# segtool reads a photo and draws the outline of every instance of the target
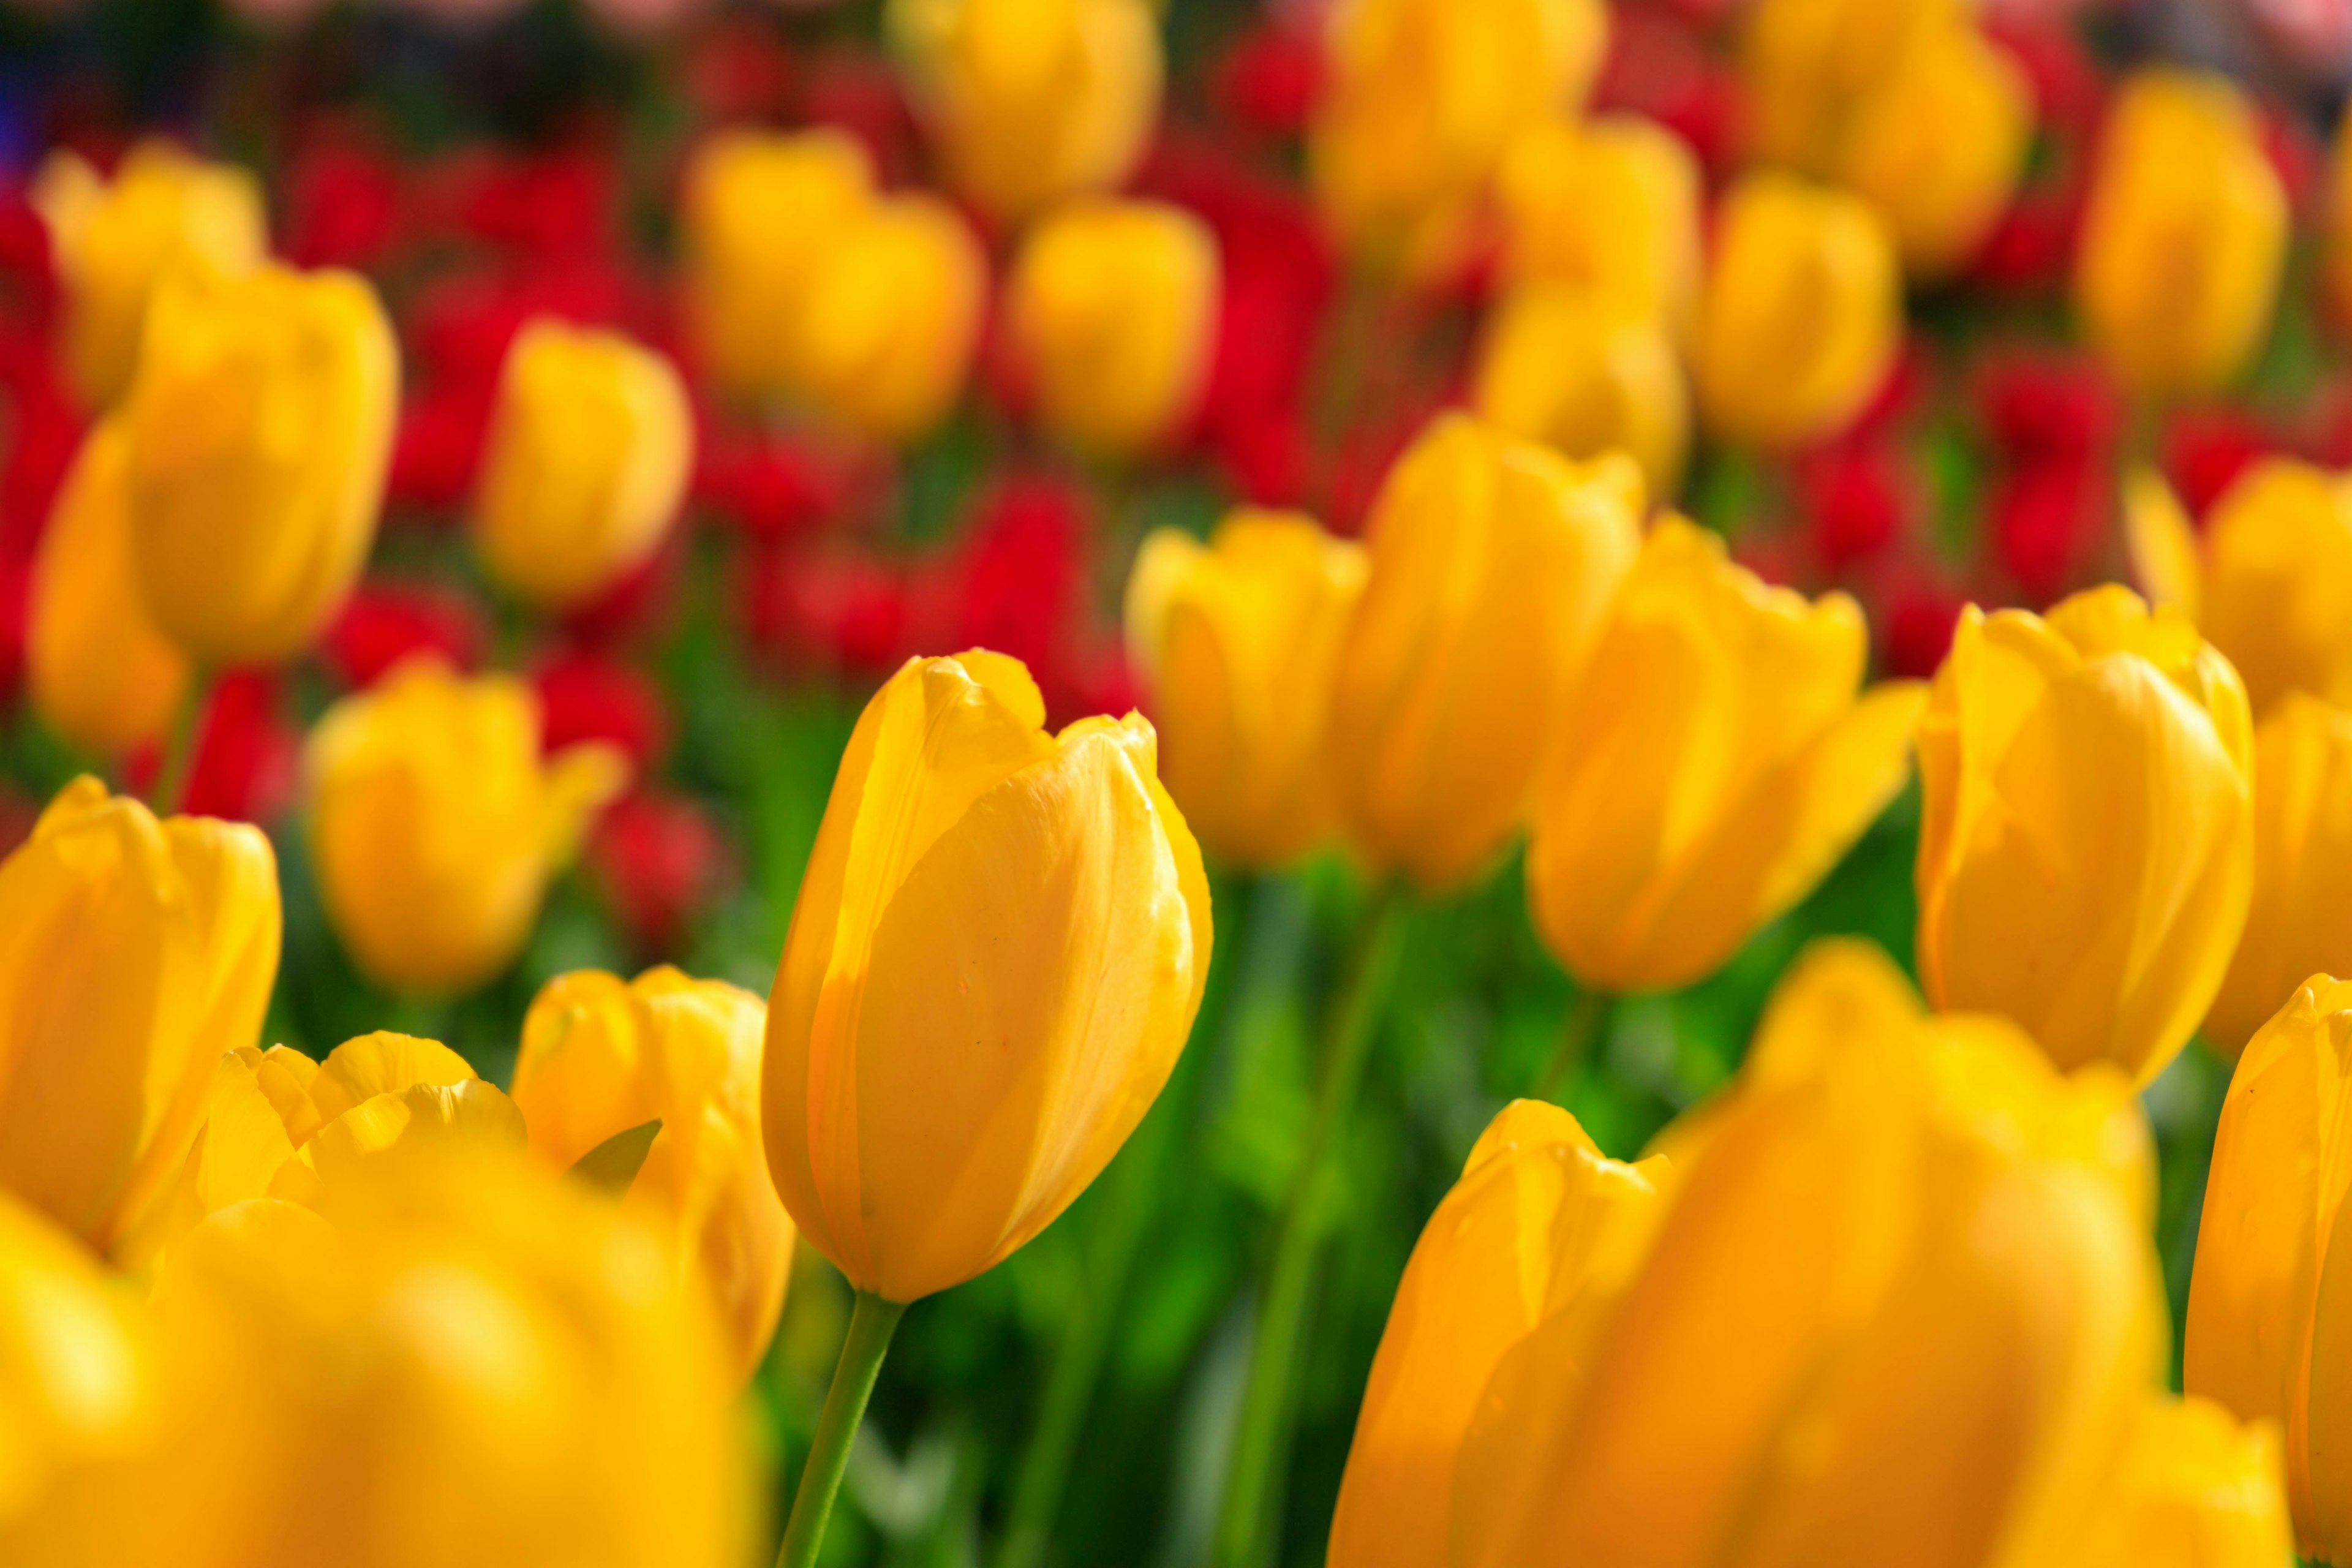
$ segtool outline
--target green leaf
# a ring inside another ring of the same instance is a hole
[[[592,1149],[572,1166],[569,1173],[617,1198],[626,1192],[640,1170],[663,1123],[656,1118],[613,1135]]]

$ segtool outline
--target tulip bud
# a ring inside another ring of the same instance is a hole
[[[2295,1534],[2303,1555],[2328,1563],[2352,1557],[2352,1482],[2335,1461],[2352,1435],[2352,1363],[2346,1354],[2352,1330],[2340,1290],[2329,1291],[2343,1201],[2352,1166],[2342,1110],[2352,1072],[2352,987],[2320,973],[2310,977],[2245,1047],[2223,1102],[2206,1187],[2185,1328],[2184,1388],[2217,1401],[2242,1419],[2274,1422],[2284,1434],[2284,1462]]]
[[[2218,75],[2149,68],[2134,73],[2117,90],[2097,155],[2076,254],[2074,289],[2085,330],[2115,375],[2143,398],[2175,398],[2215,392],[2244,368],[2267,334],[2288,240],[2289,212],[2284,186],[2263,151],[2253,113],[2232,84]]]
[[[157,291],[126,414],[134,556],[147,605],[164,631],[195,660],[213,666],[283,661],[307,647],[340,607],[366,560],[381,507],[397,409],[398,357],[391,329],[373,288],[356,276],[333,270],[303,274],[271,265],[233,280],[179,273]]]
[[[1538,930],[1561,963],[1587,984],[1612,991],[1674,989],[1713,973],[1755,931],[1808,895],[1903,785],[1925,688],[1896,681],[1862,692],[1869,640],[1861,610],[1842,593],[1811,603],[1729,562],[1721,539],[1675,518],[1654,528],[1615,599],[1559,730],[1551,765],[1539,787],[1527,878]]]
[[[822,129],[789,135],[731,130],[713,136],[697,150],[685,174],[679,211],[687,320],[701,363],[722,386],[740,396],[772,395],[790,385],[793,348],[816,262],[875,201],[873,168],[862,144],[844,132]]]
[[[949,412],[962,390],[977,347],[986,302],[987,259],[964,221],[946,204],[922,195],[879,201],[861,218],[848,220],[832,245],[812,265],[794,347],[794,380],[800,395],[824,415],[868,437],[903,444],[922,438]]]
[[[699,1277],[720,1310],[732,1365],[748,1380],[766,1352],[782,1306],[793,1241],[792,1226],[769,1175],[759,1122],[761,1061],[767,1008],[758,996],[720,982],[693,980],[666,966],[629,982],[592,970],[560,976],[542,988],[525,1018],[513,1086],[535,1155],[566,1169],[609,1138],[656,1119],[662,1124],[625,1195],[630,1210],[671,1238],[680,1273]]]
[[[146,140],[126,153],[110,184],[71,152],[54,153],[40,168],[30,196],[48,228],[55,268],[68,302],[63,347],[70,379],[88,406],[97,410],[113,405],[132,381],[151,300],[166,275],[186,267],[233,276],[260,265],[267,252],[267,225],[259,186],[248,171],[196,158],[164,142]]]
[[[1154,732],[1139,716],[1087,719],[1051,735],[1035,686],[1017,660],[980,651],[908,661],[869,702],[846,748],[803,880],[769,1006],[762,1115],[770,1170],[799,1231],[861,1289],[905,1303],[991,1268],[1047,1226],[1108,1163],[1151,1104],[1181,1051],[1199,1004],[1212,948],[1209,895],[1194,839],[1157,779]]]
[[[2268,1423],[2242,1427],[2222,1407],[2201,1398],[2148,1397],[2136,1419],[2077,1563],[2084,1568],[2139,1568],[2160,1562],[2185,1568],[2275,1568],[2293,1555],[2279,1435]]]
[[[110,418],[90,429],[57,496],[36,560],[25,646],[28,695],[42,719],[76,745],[99,754],[118,755],[165,736],[186,692],[191,675],[184,656],[155,626],[142,600],[131,553],[126,447],[120,421]]]
[[[1925,811],[1916,864],[1918,970],[1937,1007],[2001,1013],[2022,1026],[2063,1068],[2105,1058],[2147,1082],[2161,1071],[2207,1013],[2245,921],[2252,876],[2252,735],[2244,692],[2232,668],[2176,610],[2149,608],[2127,590],[2111,584],[2067,598],[2042,618],[2021,611],[1965,612],[1934,687],[1918,738]]]
[[[695,428],[685,386],[667,360],[616,333],[575,328],[551,319],[536,319],[520,329],[508,352],[488,428],[476,506],[476,545],[487,573],[503,587],[535,605],[561,610],[593,599],[656,552],[676,517],[692,466]]]
[[[1519,1100],[1500,1111],[1474,1147],[1462,1175],[1425,1226],[1405,1267],[1371,1371],[1343,1478],[1327,1558],[1333,1568],[1420,1568],[1445,1561],[1459,1449],[1481,1399],[1500,1369],[1555,1314],[1566,1319],[1549,1332],[1574,1332],[1589,1324],[1633,1267],[1660,1211],[1665,1161],[1654,1159],[1634,1166],[1606,1159],[1569,1112],[1539,1101]]]
[[[1741,44],[1748,133],[1752,151],[1764,161],[1798,169],[1818,178],[1834,178],[1857,111],[1888,82],[1915,50],[1965,26],[1970,0],[1760,0],[1750,11]]]
[[[415,658],[367,690],[341,699],[321,718],[305,747],[312,859],[329,919],[359,966],[379,984],[400,991],[448,994],[469,990],[506,967],[526,943],[550,877],[570,861],[593,815],[625,784],[626,764],[614,749],[598,742],[571,746],[542,763],[539,710],[527,686],[509,677],[459,678],[434,660]]]
[[[1899,346],[1903,321],[1899,270],[1891,240],[1874,212],[1855,197],[1769,172],[1746,175],[1724,198],[1702,306],[1697,366],[1701,410],[1710,426],[1727,438],[1772,449],[1801,446],[1833,436],[1853,422],[1884,381]]]
[[[1364,584],[1367,561],[1360,545],[1330,537],[1306,515],[1244,510],[1227,515],[1206,549],[1180,529],[1157,529],[1139,551],[1126,593],[1126,624],[1131,659],[1150,688],[1161,742],[1163,779],[1192,829],[1212,852],[1237,865],[1274,868],[1295,860],[1318,845],[1334,826],[1334,794],[1325,743],[1332,679],[1348,621]]]
[[[1347,247],[1378,264],[1420,272],[1450,266],[1464,249],[1472,216],[1500,160],[1518,132],[1535,122],[1580,109],[1601,62],[1608,33],[1608,8],[1597,0],[1343,0],[1330,8],[1325,40],[1325,76],[1309,133],[1309,174],[1323,213]]]
[[[1170,442],[1197,408],[1208,371],[1219,305],[1220,263],[1214,238],[1202,222],[1179,207],[1140,201],[1099,201],[1065,206],[1040,224],[1024,244],[1007,285],[1006,331],[1033,376],[1042,422],[1072,446],[1108,457],[1134,458]]]
[[[1678,493],[1688,437],[1689,398],[1680,361],[1663,326],[1654,319],[1621,313],[1606,300],[1575,286],[1553,283],[1521,287],[1505,297],[1487,321],[1474,373],[1473,405],[1500,429],[1552,446],[1572,458],[1587,459],[1622,450],[1639,464],[1649,493],[1664,500]]]
[[[1938,30],[1909,49],[1862,103],[1853,122],[1842,162],[1842,182],[1872,204],[1885,222],[1908,273],[1930,280],[1947,276],[1971,259],[2003,215],[2023,169],[2033,134],[2034,103],[2031,85],[2017,64],[1972,28],[1956,26]]]
[[[1380,869],[1401,868],[1433,891],[1464,883],[1503,847],[1527,808],[1537,772],[1610,601],[1637,553],[1643,505],[1639,468],[1620,455],[1580,466],[1464,415],[1438,418],[1391,469],[1367,523],[1370,574],[1343,645],[1333,700],[1330,762],[1344,824],[1357,848]]]
[[[1601,115],[1580,124],[1557,119],[1538,121],[1515,139],[1496,174],[1496,197],[1503,232],[1502,273],[1509,282],[1566,284],[1633,316],[1659,324],[1675,345],[1686,345],[1695,322],[1701,270],[1700,213],[1702,181],[1696,160],[1682,139],[1652,121],[1630,115]]]
[[[277,973],[282,917],[269,840],[251,826],[184,816],[158,822],[144,806],[85,776],[53,799],[28,839],[0,863],[0,1189],[14,1193],[102,1252],[114,1248],[168,1192],[200,1124],[214,1064],[226,1050],[255,1041]]]

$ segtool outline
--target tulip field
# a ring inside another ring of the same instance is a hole
[[[0,0],[0,1565],[58,1568],[2352,1568],[2352,8],[2238,0]]]

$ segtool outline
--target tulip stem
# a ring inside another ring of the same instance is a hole
[[[1327,1165],[1356,1100],[1395,965],[1406,901],[1392,881],[1374,891],[1360,916],[1348,965],[1326,1017],[1322,1075],[1305,1146],[1285,1201],[1255,1330],[1213,1556],[1219,1568],[1262,1568],[1275,1558],[1296,1415],[1296,1370],[1324,1226],[1318,1205],[1327,1185]]]
[[[192,668],[167,735],[152,786],[152,808],[159,817],[176,812],[185,794],[210,685],[206,670]]]
[[[777,1560],[777,1568],[810,1568],[816,1562],[855,1436],[861,1422],[892,1336],[907,1306],[859,1289],[838,1364],[827,1394],[797,1489]]]
[[[1536,1083],[1534,1098],[1556,1103],[1572,1083],[1599,1042],[1606,1034],[1617,1003],[1615,994],[1591,987],[1580,990],[1571,1004],[1552,1055]]]

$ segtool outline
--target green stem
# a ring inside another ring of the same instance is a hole
[[[1589,987],[1580,992],[1570,1006],[1553,1053],[1536,1083],[1533,1098],[1557,1102],[1589,1058],[1595,1045],[1606,1033],[1618,999],[1612,993]]]
[[[1322,1233],[1316,1204],[1324,1187],[1327,1163],[1358,1096],[1376,1026],[1393,972],[1405,900],[1393,882],[1377,889],[1362,914],[1347,970],[1328,1015],[1321,1080],[1305,1148],[1285,1203],[1254,1341],[1213,1556],[1219,1568],[1262,1568],[1273,1559],[1294,1426],[1296,1371]]]
[[[847,1333],[799,1483],[777,1560],[777,1568],[810,1568],[816,1561],[856,1434],[870,1397],[889,1342],[907,1307],[861,1289],[857,1292]]]
[[[201,668],[192,668],[173,721],[152,787],[151,806],[159,817],[174,812],[184,795],[187,781],[192,771],[198,737],[211,684],[208,674]]]

